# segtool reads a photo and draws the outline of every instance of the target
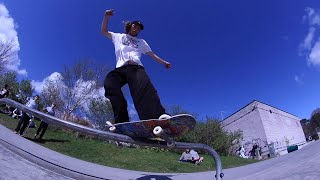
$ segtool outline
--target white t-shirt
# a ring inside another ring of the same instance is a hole
[[[3,88],[0,92],[0,95],[4,95],[8,92],[7,89]]]
[[[48,114],[52,116],[56,115],[55,114],[55,112],[54,107],[53,109],[50,105],[50,107],[46,107],[47,113]]]
[[[143,66],[140,59],[141,59],[141,53],[151,52],[151,49],[145,40],[134,37],[127,34],[110,32],[112,36],[112,42],[114,43],[116,59],[116,68],[118,68],[124,65],[127,61],[132,61],[137,64]]]
[[[198,159],[200,158],[197,152],[193,150],[191,150],[190,153],[193,158],[197,160]]]

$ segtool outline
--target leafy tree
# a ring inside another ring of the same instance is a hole
[[[92,99],[91,100],[89,104],[88,111],[86,111],[86,115],[88,118],[91,124],[93,124],[94,127],[100,129],[104,129],[106,120],[107,121],[113,121],[113,112],[111,104],[105,97],[100,96]]]
[[[31,82],[30,80],[22,80],[19,85],[19,95],[21,103],[25,104],[27,102],[27,98],[32,96],[34,92],[34,88],[32,87]]]
[[[17,55],[17,49],[15,47],[15,43],[14,45],[13,41],[8,41],[4,42],[0,41],[0,74],[5,73],[7,71],[6,66],[10,64],[10,63]]]
[[[311,119],[310,120],[310,124],[313,129],[315,129],[319,127],[320,127],[320,108],[315,109],[312,113]]]
[[[181,141],[200,143],[206,144],[212,147],[217,151],[225,155],[231,154],[229,153],[233,150],[229,150],[235,145],[235,141],[242,138],[242,133],[239,131],[232,133],[228,133],[224,131],[219,121],[215,119],[208,117],[207,118],[206,122],[197,122],[197,123],[194,129],[184,137],[179,140],[183,140]]]
[[[312,134],[314,134],[314,130],[311,125],[310,120],[306,119],[302,119],[300,122],[304,133],[306,138],[307,137],[314,135]]]
[[[19,91],[19,84],[17,80],[17,73],[15,72],[6,72],[8,73],[1,74],[0,77],[0,82],[1,88],[6,84],[8,85],[9,89],[9,97],[7,97],[17,101],[18,99],[19,101],[19,95],[18,97]]]

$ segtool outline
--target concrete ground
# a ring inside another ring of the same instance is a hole
[[[15,134],[10,130],[0,125],[0,180],[21,179],[27,180],[48,179],[56,179],[60,180],[65,179],[102,179],[127,180],[131,179],[146,180],[156,179],[157,180],[176,180],[199,179],[203,180],[208,179],[214,179],[214,171],[195,173],[165,173],[167,174],[125,170],[123,169],[113,168],[99,165],[76,159],[53,151],[43,147]],[[308,180],[320,180],[320,141],[313,142],[299,150],[279,157],[240,167],[223,170],[224,176],[223,180],[246,180],[267,179]]]

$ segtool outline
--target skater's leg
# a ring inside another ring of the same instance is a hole
[[[110,101],[112,105],[114,116],[115,123],[128,122],[129,118],[127,110],[127,102],[122,92],[121,88],[127,83],[125,73],[123,68],[119,68],[110,72],[106,77],[104,83],[105,93],[105,97],[107,97]]]
[[[130,90],[134,103],[136,109],[141,120],[154,119],[156,119],[163,114],[165,114],[165,110],[161,104],[160,99],[156,90],[150,80],[145,70],[142,66],[136,66],[131,66],[128,70],[128,82]]]

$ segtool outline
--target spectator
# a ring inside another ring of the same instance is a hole
[[[43,139],[42,138],[46,131],[48,127],[48,124],[42,120],[41,121],[41,122],[34,137],[34,139],[38,137],[37,136],[39,135],[40,131],[41,133],[39,137],[39,139]],[[43,111],[52,116],[56,115],[55,114],[55,107],[57,105],[53,103],[52,105],[47,107],[43,109]],[[42,133],[41,131],[42,130]]]
[[[0,94],[0,98],[4,98],[8,97],[9,93],[8,85],[6,83],[4,87],[4,88],[1,89]]]
[[[197,165],[198,165],[203,162],[204,158],[199,156],[198,152],[195,150],[191,150],[190,153],[192,157],[191,156],[192,163],[196,164]]]
[[[243,158],[247,158],[245,159],[250,158],[246,155],[245,154],[245,150],[243,146],[242,145],[239,149],[239,156]]]
[[[18,118],[22,116],[22,111],[16,108],[12,113],[12,118]]]
[[[192,155],[190,153],[190,149],[186,149],[185,152],[184,151],[179,159],[180,162],[192,162]]]
[[[252,148],[251,152],[251,156],[253,160],[256,156],[256,149],[258,149],[258,145],[255,143]]]
[[[25,130],[29,123],[29,122],[33,117],[33,116],[27,113],[23,112],[21,117],[14,132],[17,134],[19,133],[22,136]],[[40,98],[37,94],[33,99],[29,100],[26,105],[27,107],[38,110],[38,106]],[[22,124],[22,128],[21,126]]]

